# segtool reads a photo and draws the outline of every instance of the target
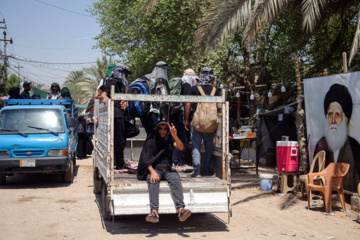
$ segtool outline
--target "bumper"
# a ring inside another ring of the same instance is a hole
[[[71,160],[68,156],[63,156],[59,157],[45,157],[31,158],[34,162],[34,166],[21,166],[21,162],[30,159],[30,158],[0,158],[0,173],[33,173],[56,172],[62,172],[68,170],[70,165],[69,164]]]

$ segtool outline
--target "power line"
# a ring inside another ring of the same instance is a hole
[[[38,0],[34,0],[36,1],[43,4],[48,5],[55,8],[61,9],[61,10],[73,13],[87,17],[94,18],[95,18],[95,17],[88,15],[87,15],[80,13],[70,10],[60,7],[44,2]]]
[[[36,47],[23,45],[17,44],[13,44],[20,47],[30,48],[37,49],[45,49],[50,50],[48,49],[63,50],[69,50],[76,49],[87,48],[91,49],[93,47],[91,46],[82,46],[71,48],[63,48],[47,47]]]
[[[62,42],[65,41],[78,41],[82,40],[91,39],[95,37],[96,36],[90,36],[82,37],[74,39],[57,39],[51,38],[37,37],[25,35],[12,32],[13,35],[24,37],[30,39],[35,39],[39,40],[39,39],[43,40],[58,41]]]
[[[28,59],[29,58],[22,59],[20,59],[24,57],[22,57],[20,58],[16,56],[9,56],[9,57],[20,61],[29,62],[37,63],[50,64],[60,64],[58,65],[63,64],[67,65],[84,64],[93,64],[97,62],[86,62],[70,63],[60,63],[50,62],[46,62],[34,60]]]

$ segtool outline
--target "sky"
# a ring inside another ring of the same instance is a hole
[[[101,58],[101,51],[93,47],[97,44],[93,38],[101,33],[101,29],[95,18],[84,10],[89,8],[95,0],[0,0],[0,21],[5,18],[5,24],[1,23],[0,27],[6,26],[7,39],[12,38],[13,44],[8,43],[6,49],[6,55],[10,56],[8,61],[10,66],[8,69],[9,73],[19,73],[22,80],[40,84],[44,84],[44,88],[50,88],[51,82],[58,82],[61,86],[66,80],[66,78],[71,71],[80,70],[85,67],[89,67],[96,62],[97,58]],[[0,50],[4,54],[4,42],[0,40]],[[4,39],[3,33],[4,29],[0,29],[0,39]],[[3,59],[0,60],[1,64],[3,64]]]

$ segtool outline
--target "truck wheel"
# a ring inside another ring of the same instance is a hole
[[[73,182],[74,174],[74,165],[72,160],[70,160],[70,166],[68,170],[63,173],[63,181],[66,183],[71,183]]]
[[[71,160],[73,161],[74,167],[74,173],[76,170],[76,154],[74,153],[72,153],[72,156]]]
[[[101,179],[99,175],[99,173],[98,168],[95,168],[93,174],[93,190],[94,194],[98,194],[101,193],[101,183],[102,185]]]
[[[4,173],[0,173],[0,185],[5,185],[6,183],[6,174]]]
[[[105,183],[104,182],[102,189],[102,206],[101,208],[104,221],[105,220],[110,220],[111,218],[110,211],[109,207],[110,203],[107,197],[107,187]]]

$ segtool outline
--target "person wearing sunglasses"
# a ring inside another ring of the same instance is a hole
[[[171,125],[166,121],[159,121],[155,129],[147,138],[143,146],[139,161],[137,172],[137,178],[140,180],[146,180],[149,186],[150,204],[150,214],[145,217],[146,221],[154,223],[160,222],[158,213],[159,205],[159,185],[161,180],[165,180],[168,182],[173,194],[174,203],[178,213],[178,217],[180,221],[185,221],[191,214],[191,210],[185,209],[185,205],[183,199],[183,190],[179,175],[171,166],[172,156],[172,150],[175,148],[182,151],[184,148],[183,144],[177,135],[177,131],[173,123]]]

